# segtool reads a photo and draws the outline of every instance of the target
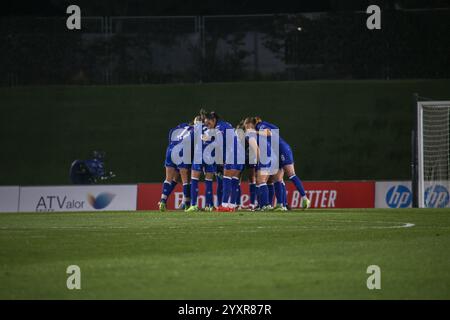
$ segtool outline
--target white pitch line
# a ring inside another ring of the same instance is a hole
[[[359,228],[369,228],[382,229],[403,228],[408,228],[413,227],[416,225],[412,223],[399,222],[383,221],[371,221],[351,220],[328,220],[326,221],[335,222],[353,223],[355,222],[362,223],[366,223],[371,224],[369,223],[388,224],[392,224],[392,223],[396,224],[400,224],[402,225],[386,226],[362,226]]]
[[[257,227],[242,225],[242,229],[233,231],[229,230],[225,230],[229,226],[217,225],[197,226],[197,229],[204,231],[212,231],[220,229],[229,232],[256,232],[256,229],[273,229],[271,230],[280,229],[290,229],[333,230],[376,229],[385,229],[408,228],[416,226],[412,223],[399,222],[379,221],[344,220],[334,220],[330,219],[324,221],[346,223],[347,225],[342,228],[342,226],[310,225],[306,224],[306,225],[301,224],[295,225],[283,226],[255,226]],[[153,229],[155,226],[142,226],[138,228],[133,225],[127,226],[123,225],[119,226],[115,225],[103,225],[101,226],[51,226],[43,229],[62,230],[95,230],[116,229],[120,230],[129,229]],[[0,230],[19,231],[28,231],[30,230],[37,231],[43,228],[23,227],[0,227]],[[169,226],[169,229],[179,233],[190,233],[192,230],[184,230],[184,225],[182,226]],[[371,226],[372,223],[379,224],[401,224],[399,225]],[[370,225],[355,226],[355,223],[366,223]]]
[[[416,225],[412,223],[403,223],[403,225],[397,226],[393,226],[377,227],[372,227],[370,228],[381,229],[385,229],[402,228],[408,228],[413,227]]]

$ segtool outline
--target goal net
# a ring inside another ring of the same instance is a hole
[[[418,206],[422,208],[439,208],[450,207],[449,195],[450,185],[450,101],[419,101],[417,104],[417,158],[418,162],[417,193]]]

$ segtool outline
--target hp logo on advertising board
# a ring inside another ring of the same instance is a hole
[[[386,204],[391,208],[406,208],[410,206],[412,202],[412,194],[411,189],[404,185],[396,185],[391,187],[388,191],[386,195]]]
[[[450,197],[447,188],[441,185],[435,185],[428,187],[425,191],[425,206],[431,208],[444,208],[448,206]]]

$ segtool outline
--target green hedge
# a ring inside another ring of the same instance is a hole
[[[74,159],[86,158],[94,148],[106,151],[108,156],[107,165],[118,174],[115,183],[127,183],[160,181],[163,177],[163,162],[168,130],[179,123],[190,120],[200,107],[216,110],[227,120],[234,124],[247,115],[258,115],[281,127],[281,134],[293,148],[299,176],[306,180],[365,179],[408,179],[410,175],[410,135],[412,119],[412,96],[414,92],[437,99],[450,99],[450,80],[409,80],[405,81],[322,81],[300,82],[266,82],[133,86],[72,86],[0,88],[0,139],[1,143],[0,170],[0,184],[36,185],[41,184],[67,184],[69,166]]]

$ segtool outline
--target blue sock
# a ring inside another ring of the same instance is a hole
[[[269,191],[266,183],[259,185],[260,201],[260,207],[266,206],[269,205]]]
[[[232,187],[231,186],[231,178],[229,177],[223,177],[222,184],[222,204],[225,204],[230,202],[231,192]]]
[[[213,182],[214,181],[205,179],[205,200],[205,205],[208,207],[212,207],[213,205]]]
[[[242,192],[241,188],[241,184],[239,182],[237,190],[237,194],[236,205],[239,206],[241,205],[241,196]]]
[[[217,186],[216,190],[217,200],[217,205],[221,205],[222,198],[223,196],[223,178],[221,176],[217,176]]]
[[[177,181],[173,180],[171,183],[171,192],[174,190],[177,184]]]
[[[273,203],[274,196],[275,192],[274,191],[274,185],[272,184],[267,184],[268,190],[268,194],[269,204],[272,205]]]
[[[199,181],[197,179],[193,178],[191,178],[191,192],[190,196],[191,200],[191,205],[193,206],[197,205],[198,189],[198,185]]]
[[[279,181],[278,181],[274,183],[274,187],[277,203],[277,205],[281,205],[282,206],[284,205],[284,201],[282,187],[282,183]]]
[[[236,204],[238,195],[239,181],[239,179],[235,177],[234,176],[231,180],[231,192],[230,203],[232,204]]]
[[[225,177],[224,175],[223,180],[223,189],[222,204],[227,204],[230,202],[230,198],[232,190],[232,181],[231,177]]]
[[[260,204],[261,203],[260,196],[259,186],[257,184],[255,187],[255,193],[256,203],[258,207],[261,207]]]
[[[250,204],[256,204],[256,184],[252,183],[249,184],[250,200]]]
[[[284,182],[282,182],[282,189],[283,203],[286,208],[288,204],[287,195],[286,186]]]
[[[163,186],[163,188],[160,202],[166,203],[167,199],[171,193],[173,189],[171,183],[167,182],[169,181],[164,181]]]
[[[190,204],[190,185],[189,183],[185,183],[184,185],[183,183],[183,193],[185,202],[185,206],[189,206]]]
[[[294,183],[294,184],[302,197],[306,195],[303,185],[300,179],[295,175],[292,176],[288,178]]]

